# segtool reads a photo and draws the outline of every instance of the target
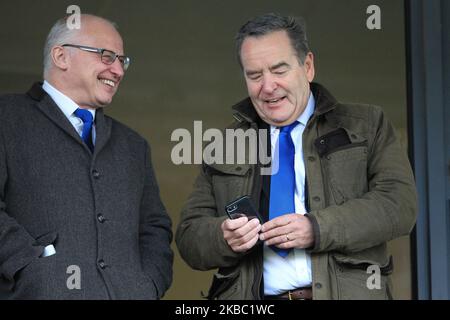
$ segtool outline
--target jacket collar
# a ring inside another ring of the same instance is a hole
[[[316,105],[314,113],[314,116],[318,116],[326,113],[334,109],[338,103],[337,101],[326,88],[319,84],[314,82],[309,85],[316,101]],[[250,98],[246,98],[233,106],[232,108],[235,112],[234,111],[233,117],[240,122],[245,121],[251,123],[258,123],[262,122],[253,105]]]
[[[36,106],[54,123],[70,136],[76,140],[84,146],[86,150],[89,150],[70,122],[60,109],[46,92],[42,88],[42,82],[36,82],[27,93],[28,96],[36,102]],[[96,141],[94,150],[94,154],[98,153],[108,140],[111,132],[111,123],[110,119],[105,118],[102,107],[96,110],[95,122],[96,130]]]

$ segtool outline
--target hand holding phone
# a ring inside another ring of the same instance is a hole
[[[262,225],[263,220],[254,207],[250,198],[248,195],[246,195],[226,205],[225,210],[230,219],[235,219],[239,218],[243,216],[247,216],[249,221],[256,218]]]
[[[253,248],[256,244],[260,242],[259,237],[259,233],[261,229],[261,225],[263,221],[253,205],[249,196],[244,196],[232,202],[225,206],[225,210],[230,219],[224,220],[221,226],[225,240],[234,252],[245,252]],[[237,219],[243,216],[249,217],[247,222],[233,221],[233,219]],[[245,237],[241,236],[245,233]],[[258,223],[254,222],[258,221]]]

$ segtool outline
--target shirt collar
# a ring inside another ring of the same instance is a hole
[[[307,105],[305,109],[302,113],[297,119],[298,122],[304,126],[306,126],[307,123],[309,119],[310,119],[314,112],[315,106],[315,99],[311,91],[310,94]],[[271,130],[271,134],[272,134],[279,128],[277,127],[272,125],[270,126]]]
[[[42,89],[46,91],[56,104],[61,110],[67,118],[71,117],[73,114],[79,107],[74,101],[65,95],[54,87],[48,82],[45,79],[43,84]],[[92,115],[95,121],[96,109],[87,109]]]

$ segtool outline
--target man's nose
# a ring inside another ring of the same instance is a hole
[[[121,63],[119,59],[117,57],[116,59],[111,65],[111,69],[110,69],[112,73],[113,73],[117,76],[121,78],[122,78],[125,72]]]
[[[272,76],[268,75],[266,75],[263,77],[262,88],[263,92],[266,93],[272,93],[276,90],[277,86],[277,84],[275,80]]]

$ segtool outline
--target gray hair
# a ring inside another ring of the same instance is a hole
[[[243,41],[248,37],[260,37],[276,31],[286,31],[291,43],[297,54],[297,56],[301,64],[303,64],[307,55],[310,51],[306,33],[306,25],[302,17],[295,17],[283,16],[273,13],[269,13],[252,19],[243,25],[238,32],[235,38],[236,42],[237,57],[241,68],[243,67],[241,57],[241,49]]]
[[[52,62],[51,51],[53,47],[64,44],[72,42],[77,36],[81,29],[72,29],[68,28],[67,24],[67,20],[70,16],[66,16],[56,21],[56,22],[51,29],[47,37],[44,47],[43,55],[44,75],[44,79],[46,79],[49,71],[52,66]],[[88,14],[84,14],[81,16],[88,16],[98,18],[110,24],[117,30],[118,30],[117,24],[108,20],[104,18]]]
[[[72,30],[67,27],[67,18],[69,17],[65,17],[56,21],[56,22],[51,29],[47,37],[44,47],[43,57],[44,57],[43,63],[44,65],[44,79],[46,79],[49,71],[52,65],[51,51],[53,47],[59,45],[70,42],[74,39],[78,32],[78,30],[74,29]]]

